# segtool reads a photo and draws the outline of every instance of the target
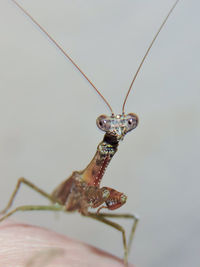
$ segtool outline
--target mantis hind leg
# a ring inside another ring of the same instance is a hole
[[[43,196],[53,202],[58,202],[52,195],[47,193],[32,183],[26,179],[22,177],[20,178],[19,178],[15,188],[9,200],[7,205],[0,213],[3,214],[7,212],[10,207],[11,207],[18,192],[20,188],[21,184],[25,184],[29,187]]]
[[[15,213],[19,211],[35,211],[33,210],[37,211],[40,210],[57,211],[66,211],[64,205],[54,204],[56,205],[48,205],[50,206],[42,205],[28,205],[20,206],[12,210],[2,217],[0,218],[0,222],[4,220],[9,217]]]
[[[113,218],[131,219],[133,220],[133,224],[131,230],[128,240],[128,242],[127,249],[129,254],[132,243],[135,232],[138,224],[139,220],[138,216],[137,216],[133,214],[122,214],[118,213],[114,214],[110,213],[99,213],[99,216]]]
[[[89,213],[87,216],[94,219],[106,224],[109,225],[122,233],[123,244],[124,252],[124,263],[125,267],[128,267],[128,256],[134,235],[139,219],[138,220],[137,216],[130,214],[121,214],[103,213],[98,213],[100,214],[94,213]],[[122,218],[129,219],[133,219],[133,223],[128,241],[128,246],[127,244],[125,232],[124,228],[120,225],[105,218],[105,217],[116,218]]]
[[[128,251],[126,237],[124,228],[120,225],[107,219],[103,216],[99,214],[93,213],[89,213],[88,215],[84,215],[86,216],[93,219],[97,220],[110,226],[114,228],[122,233],[123,246],[124,250],[124,263],[125,267],[128,267]]]

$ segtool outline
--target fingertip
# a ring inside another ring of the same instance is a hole
[[[8,220],[0,225],[0,238],[1,242],[0,253],[0,266],[9,267],[15,262],[15,266],[24,267],[24,266],[31,267],[41,266],[41,262],[43,262],[43,266],[51,266],[49,267],[57,266],[61,267],[76,266],[87,267],[91,266],[102,267],[123,267],[124,265],[122,260],[110,254],[91,246],[46,229],[44,228],[15,222]],[[129,267],[134,267],[133,265],[129,265]],[[40,265],[36,264],[40,261]]]

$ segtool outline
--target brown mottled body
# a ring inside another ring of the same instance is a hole
[[[125,203],[127,198],[124,194],[117,191],[111,188],[105,187],[100,188],[100,183],[106,169],[109,163],[116,152],[119,142],[116,137],[111,135],[105,134],[103,141],[98,145],[96,153],[91,161],[87,167],[82,171],[77,171],[73,172],[69,178],[63,182],[53,191],[52,196],[66,206],[66,211],[73,211],[77,210],[83,214],[88,214],[88,208],[107,208],[113,210],[120,207]],[[106,206],[100,206],[105,202]]]

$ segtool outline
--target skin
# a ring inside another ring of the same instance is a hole
[[[86,244],[76,241],[64,236],[43,228],[7,220],[7,221],[1,223],[0,228],[0,266],[9,267],[13,266],[22,267],[39,267],[43,266],[52,267],[90,267],[94,266],[99,267],[123,267],[123,261],[120,259],[112,255]],[[131,263],[128,267],[134,267]]]

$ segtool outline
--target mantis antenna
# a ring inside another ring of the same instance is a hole
[[[95,90],[105,103],[110,110],[112,115],[114,115],[114,114],[113,110],[108,102],[105,98],[100,92],[97,88],[92,82],[81,69],[73,60],[55,40],[28,12],[15,0],[10,0],[12,1],[23,11],[36,26],[46,35],[61,52],[67,59],[71,61],[71,62],[75,67],[83,76],[90,84]],[[124,114],[125,106],[129,95],[132,89],[132,87],[144,62],[148,55],[154,43],[158,36],[168,19],[172,12],[175,8],[179,1],[180,0],[176,0],[176,1],[168,13],[158,30],[155,35],[146,52],[134,76],[126,95],[122,107],[122,114]]]
[[[155,35],[146,52],[134,76],[127,93],[125,99],[123,103],[122,110],[122,114],[124,114],[125,106],[129,95],[131,91],[133,85],[141,68],[153,45],[158,36],[168,19],[170,15],[173,11],[177,4],[178,4],[179,0],[177,0],[172,7],[165,18]]]
[[[67,59],[71,61],[71,62],[76,68],[90,84],[95,90],[98,94],[103,100],[107,106],[110,110],[113,115],[114,113],[110,105],[103,95],[100,92],[97,88],[92,82],[81,69],[73,60],[55,40],[32,16],[16,1],[14,0],[10,0],[12,1],[21,9],[23,13],[25,13],[32,22],[39,27],[39,28],[53,43],[61,52]]]

